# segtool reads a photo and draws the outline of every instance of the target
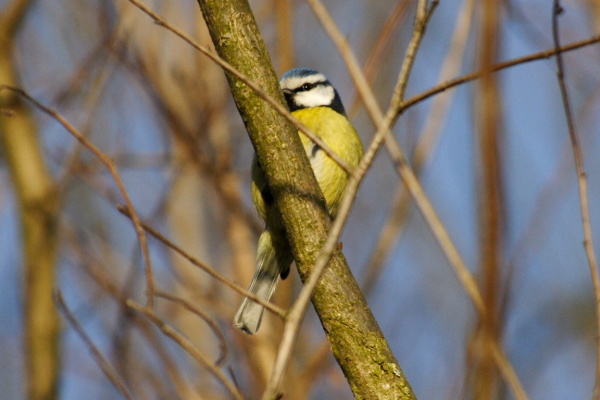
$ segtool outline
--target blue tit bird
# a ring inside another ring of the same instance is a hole
[[[284,73],[280,83],[291,114],[322,140],[324,144],[352,167],[357,166],[363,154],[363,145],[356,131],[348,119],[339,94],[323,74],[312,69],[304,68],[297,68]],[[264,173],[255,155],[252,166],[252,197],[259,215],[265,221],[266,229],[261,235],[258,243],[256,272],[248,290],[258,297],[267,301],[271,298],[280,277],[284,279],[288,276],[293,257],[285,232],[282,221]],[[300,137],[318,183],[324,195],[330,216],[335,218],[350,176],[317,145],[299,131]],[[264,310],[263,306],[246,297],[234,317],[234,326],[250,334],[256,333],[259,328]]]

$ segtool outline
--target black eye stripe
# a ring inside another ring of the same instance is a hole
[[[306,83],[297,88],[293,89],[294,93],[297,93],[311,90],[316,87],[319,86],[324,86],[328,85],[328,81],[320,81],[318,82],[310,83]]]

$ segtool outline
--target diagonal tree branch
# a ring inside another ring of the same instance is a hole
[[[230,73],[226,73],[236,104],[244,121],[283,218],[301,277],[305,280],[311,275],[312,265],[326,238],[330,223],[320,191],[296,132],[279,113]],[[312,299],[332,347],[335,356],[345,374],[356,397],[373,399],[382,398],[410,399],[414,396],[366,303],[341,253],[337,250],[316,287]],[[238,0],[232,1],[199,0],[200,6],[219,55],[236,69],[257,83],[283,105],[283,98],[267,52],[247,2]],[[273,380],[263,398],[267,399],[278,397],[278,380]],[[289,319],[301,318],[305,311],[296,307],[298,315]]]

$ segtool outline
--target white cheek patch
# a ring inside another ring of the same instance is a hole
[[[328,85],[319,85],[309,91],[305,92],[299,92],[294,95],[294,100],[297,105],[308,108],[312,107],[323,106],[329,106],[332,102],[334,98],[334,90],[332,86]]]

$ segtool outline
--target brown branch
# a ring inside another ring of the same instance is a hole
[[[427,21],[431,16],[436,3],[432,3],[428,10],[421,2],[418,8],[418,14],[422,19],[415,22],[415,28],[394,93],[389,110],[384,117],[378,106],[373,93],[366,81],[352,51],[332,20],[328,21],[322,17],[322,23],[336,44],[348,67],[355,84],[372,119],[378,127],[376,134],[348,185],[345,197],[341,203],[337,218],[332,228],[330,238],[335,232],[335,228],[343,226],[343,220],[338,222],[347,212],[353,201],[353,196],[368,166],[381,146],[384,142],[399,174],[433,233],[454,270],[456,275],[474,304],[477,311],[482,315],[486,310],[478,287],[475,280],[457,250],[427,197],[414,172],[408,162],[401,147],[391,133],[390,129],[393,124],[406,108],[405,105],[414,103],[402,101],[406,84],[416,50],[425,30]],[[517,386],[512,387],[514,394],[523,392],[518,380],[505,377],[506,381]],[[326,242],[323,252],[329,250],[335,246],[335,242]],[[505,363],[509,365],[504,353],[499,349],[498,354]],[[502,372],[509,370],[503,367]]]
[[[33,0],[13,0],[6,6],[5,6],[0,17],[0,35],[6,39],[13,37],[16,30],[19,27],[22,20],[29,8],[34,2]]]
[[[315,135],[294,117],[290,114],[289,110],[270,95],[256,82],[226,61],[220,56],[206,47],[199,44],[184,33],[178,29],[174,27],[144,4],[138,0],[128,0],[142,11],[152,18],[157,24],[172,32],[197,50],[201,52],[224,69],[227,72],[234,76],[249,87],[256,94],[270,105],[275,110],[309,138],[312,141],[316,144],[334,161],[345,171],[350,174],[353,169],[340,157],[327,146]]]
[[[57,398],[60,366],[60,317],[52,300],[52,293],[55,285],[59,235],[58,228],[59,190],[45,161],[34,118],[22,98],[13,92],[2,91],[0,86],[0,145],[11,179],[17,201],[21,234],[23,313],[23,340],[24,378],[26,397],[31,400],[52,400]],[[19,86],[19,74],[12,53],[16,32],[23,20],[27,9],[32,2],[27,0],[13,0],[7,4],[0,14],[0,84]]]
[[[189,339],[177,331],[150,308],[142,306],[129,298],[126,302],[128,307],[141,313],[163,332],[164,334],[175,342],[200,364],[206,368],[214,375],[216,379],[220,381],[230,394],[237,400],[242,400],[245,398],[236,386],[228,379],[220,368],[203,354],[191,343]]]
[[[226,74],[237,106],[255,147],[257,156],[264,171],[282,217],[301,277],[304,282],[315,277],[312,266],[323,243],[330,225],[323,199],[299,139],[296,129],[290,129],[278,113],[258,99],[257,93],[251,91],[231,74]],[[397,394],[397,398],[408,397],[412,394],[408,385],[401,374],[397,363],[351,274],[341,252],[337,251],[314,291],[312,300],[330,341],[334,355],[342,368],[356,396],[366,398],[381,396],[383,387],[388,394]],[[200,5],[216,48],[219,54],[262,85],[283,104],[283,99],[262,40],[247,2],[238,0],[223,1],[201,0]],[[264,398],[278,397],[278,381],[270,384]],[[290,157],[298,162],[289,163]],[[300,313],[304,313],[300,308],[295,308]]]
[[[125,398],[129,400],[134,400],[135,396],[131,393],[116,371],[85,332],[75,317],[64,302],[61,292],[57,290],[55,293],[55,300],[60,310],[77,334],[84,342],[86,346],[91,353],[96,362],[106,377]]]
[[[576,130],[568,91],[565,80],[565,71],[562,54],[557,50],[561,48],[560,43],[559,18],[563,10],[559,0],[554,0],[553,4],[552,21],[552,29],[553,37],[556,53],[557,77],[566,118],[576,168],[582,224],[584,236],[584,248],[588,261],[593,287],[595,301],[596,323],[597,328],[596,339],[596,367],[595,380],[592,398],[596,400],[600,399],[600,280],[596,258],[593,243],[593,238],[590,219],[588,196],[587,181],[583,163],[583,157]]]
[[[600,42],[600,35],[596,35],[587,39],[556,48],[546,50],[509,60],[490,66],[489,69],[477,71],[442,83],[431,88],[402,102],[398,107],[397,113],[400,114],[416,104],[428,99],[437,94],[465,83],[479,79],[486,74],[497,72],[518,65],[549,58],[555,55],[579,49]]]
[[[286,312],[280,308],[269,302],[264,301],[255,295],[249,292],[244,288],[217,272],[211,267],[191,255],[153,228],[144,222],[140,221],[141,225],[143,229],[177,253],[186,259],[195,266],[199,267],[211,276],[244,296],[248,297],[264,306],[269,310],[282,318],[285,316]],[[124,215],[131,218],[131,214],[127,207],[123,205],[117,205],[117,209]]]
[[[144,262],[144,266],[147,282],[146,286],[147,290],[147,305],[152,308],[155,287],[154,278],[145,234],[141,226],[139,217],[137,214],[118,171],[113,161],[108,157],[86,137],[83,135],[60,114],[56,111],[50,108],[45,106],[29,95],[28,93],[21,89],[5,85],[0,85],[0,91],[7,90],[15,93],[23,97],[32,103],[40,110],[54,119],[61,125],[84,146],[96,156],[108,170],[119,190],[132,214],[131,218],[139,241]]]
[[[220,353],[215,362],[216,367],[220,367],[227,357],[227,346],[226,339],[222,331],[216,322],[205,312],[199,309],[189,302],[181,298],[166,292],[158,290],[156,296],[173,302],[183,307],[187,310],[199,317],[205,322],[217,337],[219,344],[219,351]]]
[[[476,131],[479,156],[478,204],[479,228],[479,272],[482,297],[485,304],[485,312],[478,315],[478,321],[467,346],[468,372],[466,378],[470,385],[471,398],[480,400],[497,398],[499,388],[499,369],[493,354],[493,348],[501,346],[501,333],[500,302],[503,289],[501,268],[503,264],[502,244],[504,223],[503,218],[502,164],[500,140],[502,133],[502,100],[496,74],[486,73],[478,80],[473,102],[473,117],[476,123]],[[478,64],[482,71],[488,71],[498,57],[501,40],[499,32],[500,26],[500,5],[494,0],[483,0],[481,4],[478,35],[480,38],[477,51]]]

